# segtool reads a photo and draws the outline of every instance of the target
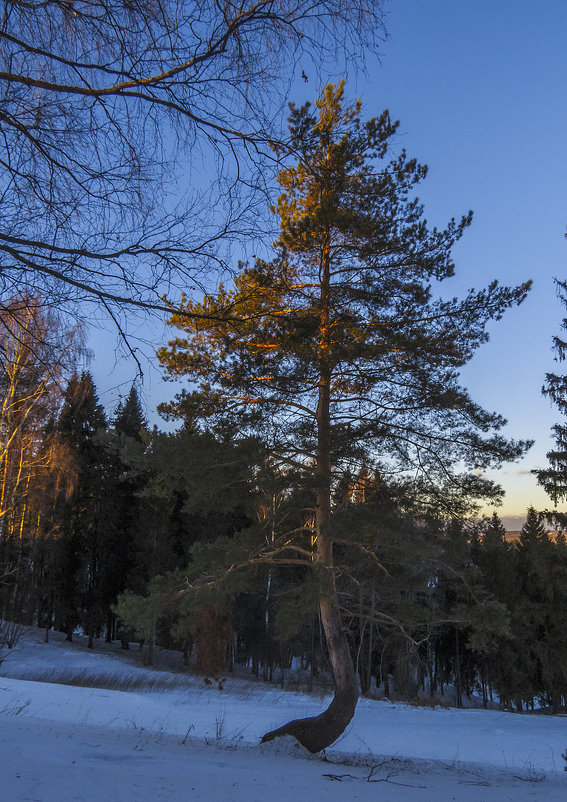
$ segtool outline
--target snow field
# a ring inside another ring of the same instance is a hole
[[[422,708],[362,699],[348,731],[322,756],[310,756],[290,738],[259,747],[261,734],[293,718],[320,713],[328,701],[298,693],[284,692],[261,683],[228,677],[221,692],[216,684],[205,685],[202,677],[142,668],[138,651],[122,652],[97,644],[99,651],[89,651],[54,634],[49,645],[41,642],[41,633],[30,629],[0,667],[0,801],[142,802],[190,799],[276,802],[300,798],[306,800],[459,800],[475,802],[567,799],[567,775],[562,754],[567,748],[567,717],[513,714],[496,711]],[[140,690],[79,687],[29,679],[82,677],[86,683],[88,675],[127,682]]]

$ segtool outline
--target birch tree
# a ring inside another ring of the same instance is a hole
[[[319,64],[363,59],[366,48],[376,48],[383,37],[382,0],[253,0],[249,2],[104,0],[94,3],[83,0],[5,0],[0,15],[0,289],[10,296],[24,289],[32,295],[39,293],[68,309],[78,302],[92,302],[122,330],[125,310],[165,309],[162,297],[190,284],[202,287],[208,272],[223,264],[223,245],[250,232],[250,221],[258,218],[258,195],[271,159],[266,143],[278,135],[278,115],[297,66],[314,74]]]
[[[39,299],[23,295],[6,300],[0,314],[0,544],[3,571],[11,573],[7,594],[11,601],[5,603],[3,614],[20,615],[22,606],[16,601],[24,569],[22,562],[24,552],[39,534],[46,510],[51,504],[50,494],[65,486],[70,478],[70,466],[66,450],[46,431],[49,423],[56,415],[62,400],[62,381],[73,365],[79,349],[80,337],[78,329],[66,329],[59,320]]]

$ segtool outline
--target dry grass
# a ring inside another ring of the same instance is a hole
[[[10,621],[0,619],[0,648],[6,648],[11,649],[15,647],[20,639],[24,629],[23,625]]]
[[[81,687],[124,691],[151,692],[166,692],[174,690],[194,688],[196,683],[190,677],[158,674],[154,676],[120,673],[99,672],[87,670],[68,670],[64,669],[24,670],[18,672],[17,678],[23,680]]]

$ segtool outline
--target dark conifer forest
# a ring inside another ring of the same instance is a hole
[[[567,520],[556,507],[567,499],[567,426],[557,422],[547,467],[531,470],[553,503],[553,510],[528,509],[521,533],[509,534],[495,511],[504,495],[493,472],[526,456],[538,428],[511,436],[501,410],[486,409],[468,390],[465,370],[503,318],[526,301],[533,281],[486,256],[465,271],[466,284],[451,285],[474,213],[466,206],[449,218],[420,194],[429,168],[405,150],[406,131],[390,113],[350,97],[345,77],[379,63],[387,36],[388,4],[381,0],[310,0],[96,2],[9,0],[0,24],[0,649],[13,647],[24,624],[74,641],[79,633],[93,651],[102,641],[139,645],[139,658],[152,667],[159,649],[178,650],[184,669],[221,688],[225,672],[242,672],[263,682],[330,692],[327,710],[279,725],[262,736],[262,743],[287,734],[315,754],[336,741],[350,724],[360,696],[557,713],[567,710]],[[105,407],[94,382],[88,342],[96,328],[114,334],[116,352],[129,359],[123,395]],[[150,361],[176,389],[160,398],[158,418],[142,404],[143,370]],[[560,372],[542,374],[544,394],[563,416],[567,411],[567,377]],[[558,363],[567,357],[566,318],[552,344]],[[513,158],[506,145],[486,185],[497,183],[500,167]],[[312,98],[296,106],[289,97],[298,87]],[[567,282],[556,279],[557,295],[567,305]],[[477,163],[455,139],[462,163]]]
[[[175,434],[149,429],[135,385],[114,410],[103,410],[89,372],[75,373],[79,340],[35,299],[14,298],[2,334],[2,506],[0,552],[1,573],[1,620],[42,627],[48,640],[50,631],[83,632],[94,650],[99,639],[143,642],[143,660],[151,664],[155,647],[180,650],[190,671],[217,678],[226,671],[241,671],[284,687],[330,687],[332,674],[320,614],[321,583],[315,561],[304,560],[315,551],[314,511],[316,490],[293,465],[275,464],[269,444],[260,437],[227,426],[201,427],[187,418]],[[405,480],[384,479],[379,470],[343,471],[332,486],[332,524],[337,598],[361,694],[409,700],[446,699],[459,705],[476,693],[487,707],[496,704],[519,711],[544,705],[556,712],[564,708],[567,695],[567,544],[563,535],[549,534],[540,515],[531,508],[518,540],[509,540],[498,517],[474,522],[461,514],[450,517],[434,495],[418,492]]]

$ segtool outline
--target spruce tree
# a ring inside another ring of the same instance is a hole
[[[104,538],[108,536],[107,518],[109,510],[106,482],[107,452],[96,436],[107,427],[104,411],[99,402],[91,374],[84,371],[80,376],[72,377],[65,391],[64,401],[57,423],[57,434],[60,441],[70,452],[75,476],[71,493],[57,502],[54,515],[54,525],[61,531],[57,544],[57,553],[53,568],[56,588],[56,616],[60,627],[66,631],[68,640],[72,640],[73,629],[78,622],[82,623],[89,637],[89,647],[93,646],[94,634],[103,621],[101,551]]]
[[[125,403],[119,402],[113,420],[113,426],[117,432],[141,442],[143,431],[147,429],[147,422],[139,396],[135,386],[132,385]]]
[[[494,511],[489,523],[484,530],[483,541],[483,545],[485,549],[490,550],[499,549],[502,545],[506,543],[506,529],[496,511]]]
[[[510,619],[518,603],[518,584],[514,551],[506,539],[506,529],[495,511],[491,518],[483,525],[483,533],[475,547],[472,555],[478,574],[477,594],[485,599],[484,608],[489,614],[471,638],[472,644],[477,656],[484,705],[488,707],[488,690],[496,689],[501,701],[505,702],[510,699],[510,680],[514,672],[515,657],[510,626]]]
[[[523,683],[518,694],[526,704],[532,704],[536,696],[551,704],[553,712],[559,712],[562,697],[567,693],[567,617],[565,612],[567,599],[566,586],[567,579],[564,544],[553,542],[534,508],[530,507],[521,533],[517,556],[519,584],[519,601],[516,612],[516,635],[517,661],[523,670]]]
[[[355,711],[358,688],[341,618],[336,586],[331,497],[342,472],[361,465],[418,474],[426,494],[443,484],[447,491],[436,502],[497,495],[497,488],[469,473],[457,473],[456,464],[478,469],[520,456],[527,444],[513,443],[494,433],[504,424],[502,417],[479,408],[459,384],[458,370],[487,339],[486,324],[525,298],[529,285],[503,289],[496,281],[483,291],[470,291],[463,299],[435,300],[431,284],[453,276],[452,248],[472,220],[470,213],[441,230],[429,227],[413,188],[426,176],[426,168],[413,159],[392,153],[397,126],[386,112],[363,123],[360,103],[347,105],[342,82],[337,86],[327,85],[314,106],[290,107],[290,164],[278,174],[282,193],[275,207],[281,226],[274,259],[241,266],[232,287],[207,296],[199,303],[188,300],[170,322],[183,332],[158,354],[171,379],[187,376],[201,385],[193,392],[182,391],[163,411],[189,420],[220,420],[237,415],[240,428],[262,433],[276,465],[294,466],[315,498],[311,551],[308,530],[291,533],[277,545],[279,562],[302,560],[314,571],[320,587],[320,612],[335,683],[335,695],[328,710],[312,719],[294,721],[264,737],[292,734],[314,752],[332,743],[343,731]]]
[[[551,545],[540,516],[534,508],[530,507],[527,511],[526,521],[522,528],[517,550],[518,603],[514,610],[514,622],[516,657],[517,668],[516,673],[518,679],[515,691],[517,709],[521,710],[524,702],[533,706],[534,697],[543,692],[543,688],[539,650],[541,637],[545,627],[545,613],[543,605],[546,579],[546,562]]]
[[[520,545],[524,550],[533,548],[540,544],[544,543],[548,541],[548,537],[541,517],[532,505],[527,510],[526,522],[523,524],[520,536]]]
[[[141,525],[135,544],[137,559],[129,576],[125,593],[121,594],[115,609],[124,625],[139,632],[151,622],[153,638],[160,632],[170,644],[172,639],[185,648],[194,640],[198,641],[198,653],[203,655],[203,630],[199,623],[211,601],[211,593],[193,594],[180,599],[178,590],[191,574],[191,562],[198,560],[203,544],[214,543],[221,563],[231,551],[234,534],[250,527],[254,513],[253,501],[255,494],[251,465],[257,464],[255,443],[234,443],[228,438],[221,440],[209,432],[203,433],[185,427],[176,433],[168,434],[153,431],[145,442],[123,452],[129,476],[144,480],[137,492]],[[227,598],[223,588],[215,597],[214,604],[222,607]],[[214,572],[213,558],[207,553],[207,572]],[[208,620],[210,624],[221,619],[214,617]]]
[[[146,481],[144,471],[131,471],[128,462],[128,455],[133,449],[137,451],[143,448],[143,441],[148,438],[146,418],[136,389],[133,384],[125,402],[119,401],[112,422],[104,440],[108,459],[106,482],[112,503],[107,509],[108,535],[101,545],[101,569],[103,577],[104,607],[106,614],[106,639],[109,643],[116,634],[116,617],[113,610],[119,595],[128,588],[139,591],[139,575],[148,569],[141,566],[143,537],[141,493]],[[126,648],[127,642],[125,638],[122,643]]]
[[[567,499],[567,425],[563,423],[557,423],[551,428],[557,446],[546,454],[550,467],[535,471],[538,481],[555,505]],[[556,406],[562,415],[567,415],[567,374],[547,373],[545,383],[542,389],[542,394],[548,396]],[[567,341],[565,335],[553,337],[553,349],[556,355],[556,360],[560,362],[564,361],[567,355]],[[559,296],[563,304],[567,307],[567,281],[560,281],[556,279],[556,285]],[[567,332],[567,317],[562,320],[561,329]]]

